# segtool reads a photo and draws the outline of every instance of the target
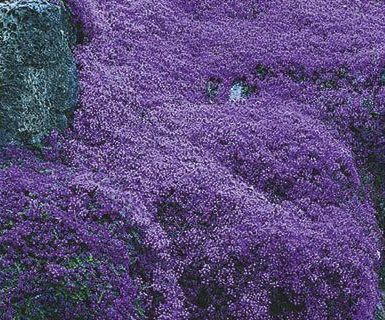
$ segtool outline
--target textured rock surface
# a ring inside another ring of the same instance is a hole
[[[1,110],[1,142],[17,141],[28,145],[39,146],[42,137],[55,128],[63,129],[67,124],[67,115],[76,103],[78,91],[76,68],[71,49],[75,42],[75,31],[70,22],[69,15],[60,7],[43,0],[35,0],[31,1],[14,1],[0,4],[1,52],[0,56],[1,66],[1,86],[0,90]]]

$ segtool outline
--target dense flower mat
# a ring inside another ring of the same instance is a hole
[[[78,28],[78,44],[75,49],[82,94],[70,128],[63,133],[53,133],[40,153],[8,147],[1,153],[0,226],[0,319],[139,319],[372,320],[380,300],[379,275],[382,247],[381,213],[385,196],[381,178],[385,164],[385,3],[381,0],[311,0],[185,1],[71,0],[65,4],[72,12]]]

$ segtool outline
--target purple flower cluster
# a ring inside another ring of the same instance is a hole
[[[381,175],[385,166],[385,7],[382,1],[308,0],[180,1],[68,0],[79,30],[75,52],[81,84],[81,101],[70,128],[63,134],[52,133],[39,157],[10,147],[1,157],[1,187],[0,259],[0,313],[2,319],[52,319],[53,315],[66,319],[134,319],[341,320],[372,320],[380,298],[378,273],[383,249],[381,232],[376,216],[385,198]]]
[[[129,274],[131,254],[135,255],[134,241],[135,229],[124,217],[130,210],[119,198],[114,191],[105,184],[101,186],[90,176],[75,176],[62,168],[49,163],[42,163],[30,155],[21,153],[16,150],[8,150],[3,156],[1,163],[2,169],[0,174],[2,207],[0,213],[0,311],[1,319],[51,319],[55,318],[74,319],[124,319],[120,315],[133,313],[137,291]]]

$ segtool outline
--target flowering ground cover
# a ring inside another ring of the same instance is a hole
[[[306,0],[185,1],[67,0],[66,4],[78,29],[77,44],[74,50],[80,80],[81,96],[69,128],[62,132],[53,132],[46,140],[42,150],[34,152],[10,146],[4,147],[1,155],[0,228],[0,319],[145,319],[366,320],[381,319],[381,268],[385,219],[385,5],[384,1]]]

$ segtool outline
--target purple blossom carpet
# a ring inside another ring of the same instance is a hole
[[[381,304],[381,268],[384,252],[383,240],[385,210],[385,1],[379,0],[66,0],[78,30],[78,40],[74,50],[80,84],[80,100],[69,127],[63,132],[54,131],[46,139],[40,152],[8,145],[2,149],[0,167],[0,320],[7,320],[297,320],[372,320],[385,318]]]

